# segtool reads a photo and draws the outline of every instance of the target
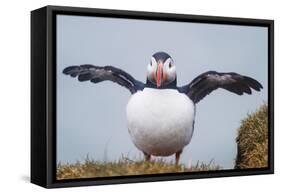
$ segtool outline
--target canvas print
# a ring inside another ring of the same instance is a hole
[[[56,179],[60,180],[137,175],[196,172],[228,170],[240,170],[252,168],[268,168],[268,27],[186,22],[178,22],[87,16],[56,15],[57,54],[57,67],[56,71],[57,81],[57,102]]]

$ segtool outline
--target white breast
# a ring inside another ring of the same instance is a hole
[[[180,150],[191,141],[195,111],[194,103],[185,95],[180,93],[176,90],[172,89],[159,89],[145,88],[145,89],[132,95],[127,105],[127,115],[128,129],[134,144],[142,151],[155,156],[166,156],[171,155]]]

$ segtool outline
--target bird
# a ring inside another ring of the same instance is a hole
[[[180,160],[180,156],[185,146],[189,144],[192,138],[194,130],[196,104],[200,102],[205,97],[214,91],[220,88],[238,95],[247,94],[252,94],[252,90],[259,91],[264,87],[258,81],[250,77],[233,72],[226,72],[206,71],[195,78],[188,84],[181,86],[177,86],[177,77],[175,64],[171,56],[167,52],[160,51],[153,54],[150,61],[147,66],[146,82],[139,81],[125,71],[113,66],[98,66],[90,64],[85,64],[65,67],[62,73],[73,77],[77,77],[80,82],[89,81],[95,84],[105,81],[111,81],[120,85],[129,90],[131,94],[126,109],[126,115],[128,131],[133,143],[144,155],[144,161],[151,161],[151,156],[160,157],[175,155],[175,164],[178,165]]]

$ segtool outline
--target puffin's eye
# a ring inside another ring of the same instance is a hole
[[[169,68],[171,68],[172,67],[172,63],[170,62],[169,64]]]

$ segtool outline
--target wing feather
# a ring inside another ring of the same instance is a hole
[[[241,95],[245,93],[250,94],[252,94],[252,89],[258,91],[259,91],[263,88],[261,84],[256,80],[250,77],[245,76],[235,73],[231,72],[227,73],[221,73],[214,71],[209,71],[200,75],[190,82],[189,84],[179,88],[179,91],[185,93],[192,99],[194,103],[198,103],[201,100],[207,95],[219,88],[222,88],[238,95]]]
[[[72,66],[66,67],[63,71],[64,74],[69,75],[72,77],[78,77],[78,80],[82,82],[86,81],[90,81],[93,83],[98,83],[104,81],[111,81],[116,83],[122,86],[127,88],[132,94],[144,88],[144,84],[143,83],[139,81],[134,79],[131,75],[122,70],[112,66],[106,66],[102,67],[89,64],[83,64],[85,65],[76,66]]]

